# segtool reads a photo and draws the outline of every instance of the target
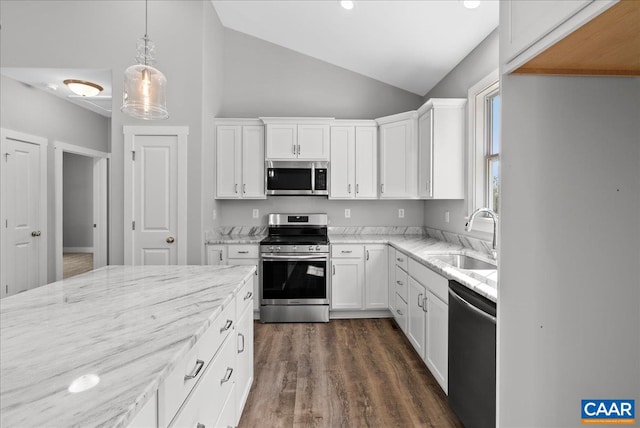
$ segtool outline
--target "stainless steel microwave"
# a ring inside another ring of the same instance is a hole
[[[298,195],[308,195],[319,196],[328,195],[329,183],[329,162],[309,161],[266,161],[265,169],[266,173],[266,191],[267,195],[285,195],[289,196]]]

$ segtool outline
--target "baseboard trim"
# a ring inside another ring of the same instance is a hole
[[[93,253],[95,248],[91,247],[63,247],[63,253]]]
[[[361,311],[357,310],[345,311],[336,311],[334,310],[330,311],[330,319],[350,319],[373,318],[392,318],[393,316],[391,312],[386,309],[381,310],[367,310]]]

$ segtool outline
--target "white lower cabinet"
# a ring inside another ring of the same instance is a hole
[[[206,248],[207,265],[225,265],[227,260],[227,250],[226,245],[207,245]]]
[[[236,366],[238,370],[235,387],[235,402],[234,400],[235,411],[232,413],[238,417],[230,423],[226,424],[218,424],[215,426],[238,426],[241,415],[249,394],[253,380],[254,355],[253,338],[253,305],[247,305],[236,326],[237,332],[237,345]]]
[[[384,310],[388,308],[387,255],[387,244],[370,245],[338,244],[332,246],[331,310]]]
[[[405,334],[407,334],[407,317],[408,311],[407,304],[396,292],[395,297],[395,302],[393,315],[397,323]]]
[[[218,245],[207,245],[207,265],[252,265],[256,267],[253,285],[253,311],[259,311],[259,249],[258,245],[252,244],[231,244],[225,245],[222,244]]]
[[[426,314],[424,310],[424,300],[426,295],[426,291],[424,286],[412,278],[409,278],[408,299],[408,321],[407,336],[417,353],[424,359],[425,353],[425,340],[426,318]]]
[[[424,303],[426,306],[426,338],[424,359],[427,366],[445,392],[448,393],[448,304],[441,300],[428,290],[426,293],[427,297]]]

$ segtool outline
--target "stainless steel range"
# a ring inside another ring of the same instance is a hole
[[[329,322],[330,274],[330,256],[327,229],[328,218],[326,214],[269,214],[268,236],[260,242],[260,322]]]

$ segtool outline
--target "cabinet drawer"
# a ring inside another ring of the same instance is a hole
[[[259,251],[257,245],[228,245],[228,250],[227,255],[228,259],[241,258],[241,259],[248,258],[255,259],[259,258]]]
[[[331,252],[332,258],[364,258],[364,247],[361,245],[331,245]]]
[[[239,318],[243,314],[245,309],[249,306],[253,306],[254,292],[254,282],[252,277],[246,281],[242,287],[238,292],[235,299],[236,303],[236,317]]]
[[[448,303],[448,280],[415,260],[411,259],[409,262],[409,275],[415,279],[423,285],[435,295],[443,301],[443,302]]]
[[[230,336],[225,341],[220,351],[205,371],[201,380],[189,396],[170,425],[171,428],[195,427],[201,424],[206,427],[214,425],[222,411],[224,403],[232,396],[234,380],[235,350],[235,340]]]
[[[178,362],[175,368],[164,381],[160,389],[159,400],[159,408],[162,415],[163,427],[171,420],[190,392],[199,381],[205,370],[227,336],[232,332],[235,321],[235,302],[230,302],[185,357]]]
[[[407,303],[402,299],[400,295],[396,293],[395,298],[395,302],[394,317],[396,321],[402,330],[405,334],[407,330]]]
[[[396,264],[395,271],[395,278],[394,285],[395,291],[405,302],[407,301],[408,279],[408,274],[398,266]]]
[[[400,267],[404,270],[407,271],[408,267],[408,257],[402,253],[398,251],[396,251],[396,256],[395,261],[396,259],[396,265]]]

